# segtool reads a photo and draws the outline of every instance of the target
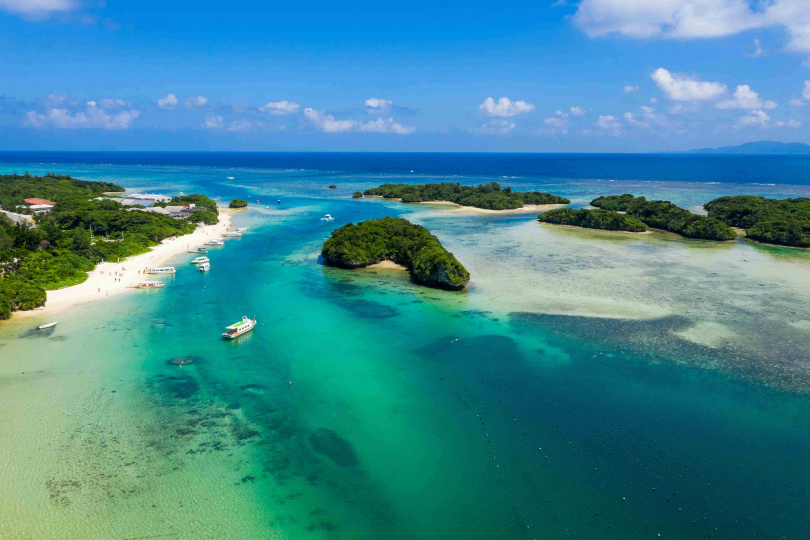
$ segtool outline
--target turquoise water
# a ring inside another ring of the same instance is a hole
[[[111,179],[137,189],[183,191],[263,201],[233,218],[249,233],[209,252],[213,269],[205,275],[190,270],[191,253],[172,261],[180,269],[161,291],[143,291],[70,309],[59,315],[60,325],[47,335],[30,331],[39,318],[15,318],[0,328],[0,537],[127,538],[161,536],[182,538],[620,538],[810,538],[810,399],[810,253],[745,242],[720,246],[664,234],[620,235],[539,225],[528,215],[449,215],[441,207],[347,198],[352,191],[387,181],[394,175],[204,167],[84,165],[60,166],[77,177]],[[468,292],[456,293],[417,287],[397,270],[346,271],[322,266],[317,256],[323,240],[340,224],[388,215],[403,216],[428,226],[474,275]],[[808,194],[808,186],[544,179],[526,180],[583,203],[608,189],[670,198],[690,208],[720,193]],[[259,327],[236,341],[220,341],[220,332],[243,315],[257,316]],[[171,359],[191,358],[194,364],[177,367]],[[337,217],[331,224],[319,220],[325,212]],[[54,168],[28,163],[29,172]]]

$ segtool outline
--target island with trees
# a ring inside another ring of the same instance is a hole
[[[487,184],[480,184],[476,187],[470,186],[463,186],[457,183],[417,184],[384,184],[378,187],[365,190],[364,195],[398,199],[406,203],[437,202],[450,202],[458,205],[479,208],[489,210],[509,210],[520,209],[527,205],[569,204],[570,200],[553,194],[540,192],[520,192],[512,191],[511,187],[502,188],[498,182],[491,182]]]
[[[363,198],[363,193],[359,191],[355,191],[352,196],[354,199],[358,199]]]
[[[462,290],[470,279],[470,274],[456,258],[442,246],[437,237],[433,235],[424,227],[411,223],[404,219],[387,217],[380,219],[364,221],[357,224],[348,224],[333,232],[323,245],[322,255],[328,265],[344,268],[355,269],[389,260],[407,268],[416,282],[433,287],[454,290]]]
[[[796,247],[810,248],[810,198],[780,199],[772,199],[756,196],[728,196],[712,200],[704,205],[710,217],[723,221],[735,227],[745,229],[747,237],[761,242]]]
[[[538,215],[538,220],[545,223],[574,226],[578,227],[611,231],[642,232],[647,231],[647,225],[635,217],[614,211],[599,209],[582,209],[561,208],[548,211]]]
[[[244,208],[248,206],[248,204],[245,200],[237,198],[234,198],[229,204],[229,208],[233,209],[237,209]]]
[[[635,197],[630,194],[598,197],[590,202],[592,206],[610,211],[622,212],[643,222],[649,227],[669,231],[688,238],[701,239],[717,241],[728,241],[736,238],[736,234],[729,225],[713,217],[702,216],[694,214],[667,201],[649,201],[644,197]]]
[[[106,192],[125,191],[122,187],[111,183],[77,180],[65,175],[32,176],[27,174],[0,176],[0,207],[8,212],[23,213],[25,198],[46,198],[55,203],[50,211],[33,215],[33,222],[13,220],[0,212],[0,319],[9,318],[12,311],[33,309],[44,304],[47,291],[81,283],[87,279],[87,273],[101,260],[113,261],[146,252],[152,246],[169,237],[191,233],[200,221],[217,223],[218,219],[215,201],[202,195],[191,195],[174,199],[169,204],[194,204],[199,208],[187,218],[178,219],[162,214],[137,210],[100,196]]]

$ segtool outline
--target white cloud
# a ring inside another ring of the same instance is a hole
[[[628,93],[633,93],[639,91],[639,86],[626,85],[624,86],[623,87],[623,92]]]
[[[579,116],[583,116],[585,114],[585,110],[581,107],[577,106],[573,106],[569,108],[571,115],[579,117]]]
[[[469,130],[473,133],[481,135],[506,135],[515,128],[515,123],[505,120],[491,120],[477,128]]]
[[[624,114],[625,120],[631,125],[644,128],[649,128],[650,124],[639,119],[632,113],[628,112]]]
[[[754,126],[765,127],[771,118],[762,110],[756,110],[740,118],[737,124],[738,128],[752,127]]]
[[[652,104],[656,104],[658,100],[656,99],[658,98],[654,97],[649,100],[649,102]]]
[[[382,114],[386,113],[390,109],[393,104],[391,100],[382,99],[374,98],[370,98],[365,101],[365,105],[369,114]]]
[[[600,129],[605,131],[610,132],[615,135],[619,135],[621,131],[621,127],[618,119],[611,115],[600,115],[598,120],[595,125]]]
[[[805,80],[804,82],[804,86],[802,94],[802,98],[806,100],[810,100],[810,80]]]
[[[290,115],[298,113],[300,109],[300,105],[294,102],[283,100],[276,102],[269,102],[264,106],[259,108],[262,111],[274,115]]]
[[[175,94],[169,92],[165,97],[157,99],[157,104],[159,108],[164,109],[170,110],[175,108],[178,103],[178,99]]]
[[[761,57],[765,55],[765,53],[761,46],[760,40],[758,39],[754,39],[755,51],[753,54],[753,57],[757,58]]]
[[[379,118],[377,120],[359,124],[359,128],[361,132],[390,133],[402,135],[406,135],[413,134],[417,128],[412,126],[404,126],[393,121],[393,117],[386,120]]]
[[[748,85],[738,85],[733,95],[733,99],[717,103],[717,108],[724,109],[772,109],[777,107],[776,103],[772,101],[763,101],[756,92],[752,90]]]
[[[40,128],[75,129],[92,129],[121,130],[130,128],[135,120],[140,116],[140,111],[133,109],[110,112],[109,108],[119,109],[127,104],[122,100],[105,98],[98,103],[89,100],[85,105],[84,109],[72,112],[66,108],[48,107],[44,113],[38,113],[34,111],[29,111],[26,116],[25,125]]]
[[[70,11],[79,7],[78,1],[72,0],[0,0],[0,10],[29,17],[38,18],[47,16],[54,13]]]
[[[544,120],[544,124],[548,126],[553,130],[558,130],[563,133],[567,133],[568,125],[568,114],[559,110],[555,112],[555,116],[549,117]]]
[[[326,114],[322,111],[317,111],[311,108],[307,108],[303,110],[305,118],[315,127],[319,130],[325,133],[341,133],[350,131],[357,126],[356,120],[336,120],[334,116]]]
[[[207,129],[224,129],[224,120],[222,116],[212,115],[214,114],[210,114],[206,116],[205,121],[200,126]]]
[[[204,96],[201,95],[187,99],[184,103],[185,107],[192,109],[196,109],[204,107],[208,103],[208,99]]]
[[[787,49],[804,53],[810,52],[810,11],[805,0],[772,0],[766,1],[730,0],[582,0],[573,21],[591,37],[597,37],[615,33],[634,38],[688,39],[709,38],[733,35],[752,29],[771,27],[784,27],[789,37]]]
[[[656,85],[666,94],[668,98],[674,101],[691,101],[710,100],[715,99],[726,91],[726,86],[718,82],[707,82],[691,79],[682,74],[673,74],[663,68],[658,68],[651,76]]]
[[[478,108],[485,112],[488,116],[495,117],[511,117],[531,112],[535,109],[534,105],[521,100],[513,102],[508,97],[502,97],[496,102],[492,97],[488,97]]]
[[[243,132],[252,130],[254,127],[253,123],[246,119],[242,118],[233,121],[229,123],[227,130],[231,132]]]
[[[786,121],[778,121],[773,124],[777,127],[782,127],[797,128],[801,126],[801,122],[798,121],[794,119],[790,119]]]
[[[790,105],[800,107],[804,105],[804,103],[801,99],[795,98],[794,98],[789,101],[789,103]]]

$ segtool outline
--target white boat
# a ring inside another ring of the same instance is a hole
[[[206,262],[205,263],[199,264],[197,268],[198,268],[198,271],[203,272],[207,272],[210,268],[210,263]]]
[[[226,178],[229,180],[233,180],[235,178],[231,176],[230,176]]]
[[[37,329],[42,330],[55,327],[58,323],[59,322],[52,322],[48,323],[37,326]]]
[[[332,221],[335,219],[329,214],[325,214],[325,216],[321,218],[321,220],[326,221]]]
[[[144,282],[140,282],[134,287],[139,288],[162,288],[164,287],[164,283],[160,281],[142,281]]]
[[[247,316],[243,316],[241,321],[227,327],[226,332],[221,335],[227,339],[233,339],[253,329],[256,324],[256,320],[248,318]]]
[[[242,228],[238,228],[237,231],[242,232],[243,232],[249,229],[249,227],[240,227]]]
[[[153,268],[148,268],[144,270],[144,273],[149,274],[172,274],[176,273],[175,267],[157,267]]]
[[[198,264],[207,263],[209,262],[209,258],[205,256],[195,257],[191,262],[191,264]]]
[[[223,239],[219,238],[214,238],[205,242],[206,245],[213,246],[222,246],[225,244],[224,243]]]
[[[207,249],[200,247],[192,249],[188,249],[188,253],[207,253],[208,251]]]
[[[240,232],[238,231],[235,231],[231,232],[227,232],[222,235],[225,237],[241,237],[244,235]]]

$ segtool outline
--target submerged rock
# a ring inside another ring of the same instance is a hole
[[[346,467],[353,467],[359,465],[359,460],[351,444],[335,432],[326,428],[319,428],[310,435],[309,441],[315,451],[329,458],[337,464]]]

